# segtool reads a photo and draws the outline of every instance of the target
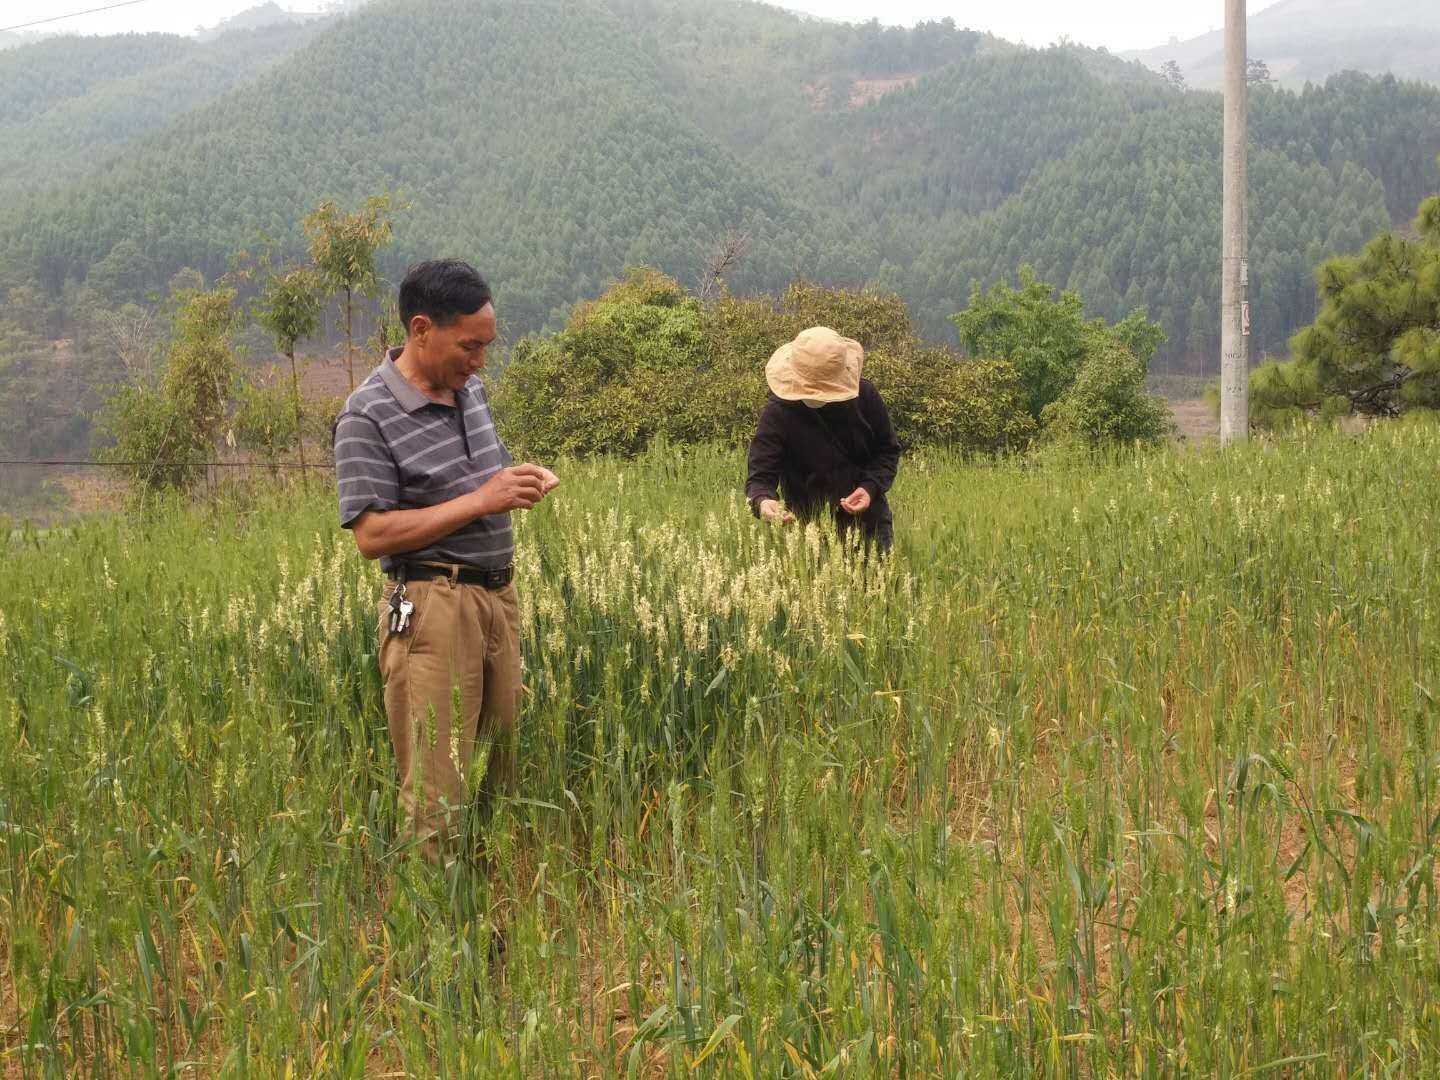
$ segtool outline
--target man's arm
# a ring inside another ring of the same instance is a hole
[[[372,559],[421,549],[467,525],[481,515],[474,507],[478,490],[433,506],[413,509],[364,512],[350,525],[358,548],[364,558]]]
[[[500,470],[478,489],[434,506],[410,509],[366,510],[350,526],[361,554],[369,560],[421,549],[467,525],[478,518],[517,509],[528,509],[539,503],[546,493],[558,483],[549,471],[532,464],[523,464]]]

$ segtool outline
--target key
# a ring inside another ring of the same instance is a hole
[[[404,633],[408,628],[411,616],[414,610],[414,604],[406,598],[401,603],[399,607],[399,632]]]
[[[390,631],[395,634],[401,631],[401,613],[402,605],[407,602],[404,595],[404,586],[400,583],[391,594],[388,603],[390,609],[389,624]]]

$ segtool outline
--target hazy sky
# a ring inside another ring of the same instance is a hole
[[[972,0],[790,0],[780,6],[832,18],[865,19],[876,17],[890,24],[910,24],[923,19],[953,18],[958,24],[1036,46],[1048,45],[1064,34],[1083,44],[1106,46],[1114,51],[1165,44],[1172,35],[1184,39],[1219,27],[1223,21],[1223,0],[1005,0],[981,4]],[[127,6],[57,21],[35,29],[98,33],[159,30],[186,34],[200,25],[209,25],[254,5],[260,0],[140,0]],[[107,0],[0,0],[0,27],[101,6]],[[299,11],[321,7],[323,0],[280,0],[281,6]],[[1251,14],[1273,4],[1277,0],[1250,0]]]

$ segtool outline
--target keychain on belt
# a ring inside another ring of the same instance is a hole
[[[403,633],[407,628],[415,606],[406,596],[406,576],[403,562],[397,570],[396,578],[397,584],[389,599],[390,617],[389,624],[391,633]]]

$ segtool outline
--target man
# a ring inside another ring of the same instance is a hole
[[[532,464],[514,465],[496,430],[482,382],[476,377],[498,332],[489,286],[471,265],[454,260],[424,262],[409,270],[399,290],[399,312],[407,336],[349,397],[335,425],[334,438],[341,525],[351,530],[362,556],[380,560],[388,579],[380,604],[380,660],[386,712],[399,775],[401,808],[427,860],[440,863],[452,852],[471,762],[483,760],[483,775],[476,778],[477,802],[485,805],[514,785],[514,728],[521,690],[519,615],[512,577],[513,538],[509,512],[534,507],[559,482],[549,470]]]

